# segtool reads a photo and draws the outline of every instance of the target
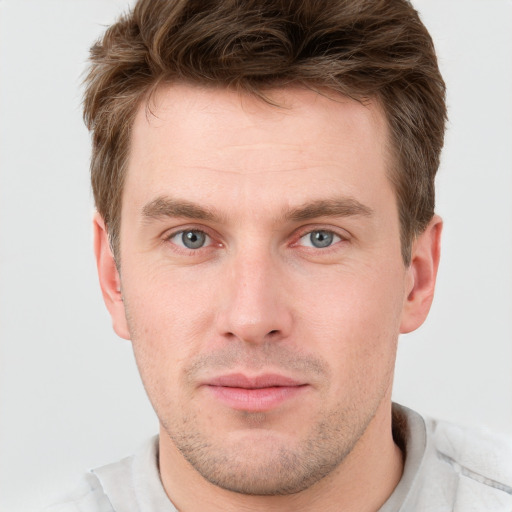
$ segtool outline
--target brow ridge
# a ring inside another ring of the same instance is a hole
[[[370,217],[374,213],[372,209],[351,197],[336,198],[316,200],[293,208],[283,213],[283,219],[295,222],[299,222],[321,217],[340,217],[361,216]],[[210,221],[221,221],[221,215],[213,209],[185,200],[164,196],[160,196],[145,205],[142,209],[143,218],[147,220],[156,219],[164,217],[179,217]]]
[[[320,217],[343,217],[360,216],[371,217],[374,212],[371,208],[363,204],[354,198],[347,197],[339,198],[317,200],[299,207],[294,208],[286,213],[285,217],[293,221],[305,221]]]
[[[152,219],[156,219],[164,217],[181,217],[202,220],[212,221],[217,220],[219,216],[210,208],[204,207],[200,205],[186,200],[176,199],[165,196],[160,196],[144,205],[142,212],[143,217],[148,220]]]

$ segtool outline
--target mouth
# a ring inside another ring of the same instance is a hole
[[[215,398],[232,409],[253,412],[264,412],[275,408],[305,392],[309,385],[282,375],[274,374],[267,374],[251,377],[241,374],[229,374],[210,379],[204,385]]]

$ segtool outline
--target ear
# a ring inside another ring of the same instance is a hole
[[[112,319],[113,328],[117,335],[125,339],[130,339],[130,337],[121,290],[121,282],[118,270],[109,243],[107,230],[104,222],[101,216],[96,212],[93,219],[94,249],[99,279],[101,289],[104,301]]]
[[[439,216],[435,215],[423,233],[418,236],[412,245],[411,263],[407,271],[406,284],[406,291],[407,295],[405,299],[400,328],[400,333],[404,334],[416,330],[425,320],[432,304],[440,256],[440,246],[442,227],[442,220]]]

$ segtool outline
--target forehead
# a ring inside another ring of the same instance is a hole
[[[366,182],[384,179],[388,165],[388,130],[382,110],[376,101],[363,104],[330,91],[320,93],[298,88],[276,89],[268,94],[272,104],[254,96],[230,90],[177,84],[160,88],[148,103],[140,105],[133,127],[129,163],[125,188],[146,202],[157,196],[162,187],[181,187],[184,195],[197,194],[201,187],[209,189],[205,192],[211,199],[216,191],[222,191],[225,201],[227,186],[233,190],[232,199],[251,197],[270,202],[269,187],[287,191],[287,198],[300,202],[315,194],[322,196],[330,189],[341,186],[345,195],[354,195],[354,190]]]
[[[323,140],[327,144],[332,141],[333,128],[343,131],[347,142],[361,143],[362,132],[368,137],[372,131],[379,131],[387,138],[387,122],[377,99],[362,103],[325,88],[318,92],[298,87],[271,90],[264,92],[266,100],[256,95],[230,89],[178,83],[159,87],[154,94],[139,106],[134,125],[133,139],[160,134],[165,137],[172,135],[178,140],[187,140],[193,133],[200,137],[210,132],[203,142],[207,145],[211,140],[212,128],[225,139],[236,139],[240,142],[252,143],[265,132],[276,128],[276,142],[294,140],[298,143]]]

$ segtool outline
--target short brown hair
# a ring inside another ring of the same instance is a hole
[[[402,255],[405,263],[409,264],[411,244],[415,236],[423,231],[434,214],[434,182],[443,143],[446,114],[444,83],[439,71],[433,43],[418,14],[407,0],[139,0],[133,10],[118,20],[91,49],[91,65],[86,81],[84,116],[87,126],[93,133],[91,176],[96,207],[106,223],[114,254],[118,257],[122,189],[129,149],[131,128],[138,107],[159,84],[182,81],[211,86],[231,87],[265,97],[265,92],[272,88],[301,85],[316,88],[327,88],[362,102],[376,98],[384,110],[390,130],[394,163],[389,174],[396,191],[401,230]]]

